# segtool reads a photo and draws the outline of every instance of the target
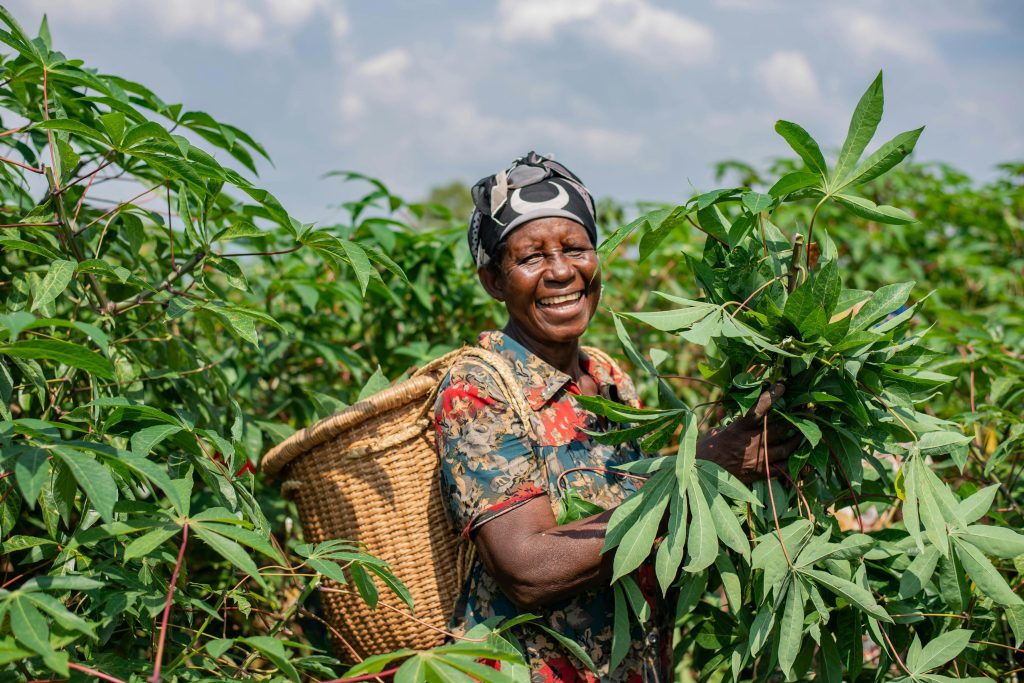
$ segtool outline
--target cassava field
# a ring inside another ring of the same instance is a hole
[[[526,672],[508,624],[482,626],[470,642],[358,661],[335,647],[317,609],[322,578],[349,583],[370,604],[409,602],[401,577],[351,543],[306,544],[293,508],[254,467],[262,453],[295,430],[374,392],[501,320],[501,311],[476,284],[464,238],[465,207],[450,187],[431,196],[457,200],[407,202],[376,179],[341,171],[332,179],[366,189],[337,225],[302,225],[257,181],[255,163],[266,151],[243,130],[60,53],[44,25],[30,34],[0,7],[0,542],[0,680],[203,681],[229,679],[331,681],[390,671],[397,681],[524,681]],[[603,439],[638,439],[651,457],[628,468],[649,482],[613,516],[606,546],[615,558],[617,655],[638,623],[650,617],[631,573],[651,561],[674,621],[675,675],[679,681],[1015,681],[1024,673],[1024,476],[1024,163],[1006,163],[992,182],[976,183],[950,166],[908,160],[921,129],[872,143],[884,106],[881,74],[853,111],[847,139],[817,141],[798,124],[782,121],[763,135],[782,135],[794,152],[762,169],[734,160],[719,165],[722,187],[664,207],[603,202],[605,296],[587,340],[629,361],[648,410],[587,401],[622,428]],[[780,379],[788,386],[780,411],[805,438],[784,474],[747,486],[694,455],[696,435],[741,416],[765,385]],[[593,513],[571,490],[562,499],[562,519]],[[501,671],[475,665],[480,658],[502,660]],[[657,539],[658,522],[667,515],[668,533]]]

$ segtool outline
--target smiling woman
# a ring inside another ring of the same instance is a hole
[[[527,611],[539,614],[540,620],[517,627],[516,634],[525,649],[533,681],[666,681],[669,656],[660,607],[649,565],[641,567],[636,578],[653,614],[644,631],[634,630],[629,643],[613,643],[614,596],[610,590],[611,556],[601,554],[610,513],[636,486],[612,468],[643,457],[636,443],[601,444],[592,435],[619,427],[585,409],[574,397],[587,394],[638,407],[639,403],[632,382],[605,353],[579,345],[600,301],[601,285],[593,199],[578,178],[559,163],[532,153],[473,187],[474,207],[468,238],[481,282],[491,296],[505,304],[509,319],[503,330],[481,333],[479,345],[508,368],[489,368],[481,355],[460,359],[442,382],[434,409],[443,495],[455,530],[474,543],[479,553],[453,614],[452,630],[463,632],[493,617],[514,618]],[[760,420],[782,389],[777,387],[758,402],[753,420],[736,420],[729,428],[701,442],[699,453],[740,474],[754,472],[761,437]],[[571,486],[592,515],[559,523],[559,489]],[[522,396],[508,396],[494,376],[507,369]],[[770,449],[772,456],[784,459],[791,445]],[[772,444],[783,442],[770,430]]]

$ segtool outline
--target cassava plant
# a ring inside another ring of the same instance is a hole
[[[0,680],[188,681],[232,678],[293,681],[337,679],[341,664],[309,630],[324,628],[310,599],[328,578],[336,590],[354,590],[374,607],[391,600],[412,606],[411,596],[383,562],[342,540],[311,546],[287,530],[288,509],[255,476],[252,467],[270,444],[323,405],[294,387],[338,388],[344,370],[350,380],[369,376],[350,348],[324,331],[331,323],[390,273],[400,282],[406,275],[381,251],[340,226],[322,228],[300,223],[268,192],[249,180],[265,150],[244,132],[207,114],[164,102],[141,84],[95,71],[53,49],[45,18],[36,38],[0,6],[0,117],[0,444]],[[481,643],[469,654],[452,647],[428,654],[437,667],[473,666],[475,657],[522,660]],[[327,301],[331,306],[318,329],[308,319]],[[334,399],[356,398],[361,380]]]
[[[1011,589],[995,561],[1024,555],[1024,534],[984,522],[998,488],[990,485],[961,500],[941,474],[964,468],[971,439],[957,423],[935,417],[928,406],[953,378],[929,369],[939,356],[921,343],[928,328],[915,316],[924,298],[907,305],[914,282],[896,282],[868,291],[843,287],[850,278],[835,243],[815,221],[822,207],[839,208],[856,218],[896,227],[914,222],[911,215],[858,194],[858,187],[886,173],[910,154],[922,128],[902,133],[861,159],[883,115],[881,73],[859,101],[838,157],[830,167],[815,140],[797,124],[779,120],[775,128],[803,160],[804,168],[784,174],[765,194],[738,187],[706,192],[677,207],[656,210],[619,229],[601,250],[607,255],[633,232],[640,231],[639,258],[645,259],[679,229],[696,228],[707,235],[701,256],[685,256],[694,294],[687,298],[666,294],[667,310],[617,314],[614,321],[627,356],[658,383],[662,407],[633,409],[595,397],[579,399],[623,428],[596,438],[613,443],[637,438],[646,452],[655,454],[679,435],[676,455],[644,459],[621,469],[648,477],[643,487],[616,509],[609,523],[604,552],[613,552],[616,611],[613,661],[628,648],[630,622],[651,616],[631,573],[651,560],[663,595],[675,596],[675,620],[680,676],[691,666],[713,680],[911,680],[915,681],[980,680],[999,673],[977,653],[1022,636],[1021,598]],[[747,412],[767,385],[782,381],[786,395],[772,407],[771,419],[786,420],[804,437],[783,475],[758,481],[751,490],[714,463],[696,458],[697,433],[712,412],[727,422]],[[716,389],[710,405],[684,405],[658,370],[669,352],[659,348],[642,355],[628,333],[633,322],[676,335],[680,343],[704,348],[699,380]],[[807,224],[777,225],[773,218],[784,204],[812,202],[814,207]],[[840,524],[835,512],[853,506],[858,525]],[[566,496],[568,516],[593,512]],[[883,521],[871,530],[864,525],[868,507]],[[659,539],[658,528],[667,517],[667,533]]]

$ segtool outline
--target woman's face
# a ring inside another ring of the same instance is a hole
[[[507,330],[521,341],[546,346],[574,343],[584,332],[599,303],[601,286],[597,255],[585,228],[574,221],[557,217],[534,219],[513,231],[506,241],[506,250],[497,275],[486,268],[480,269],[480,277],[489,293],[497,299],[505,302],[510,318]]]

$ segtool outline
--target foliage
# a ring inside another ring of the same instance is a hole
[[[203,113],[165,103],[142,85],[97,72],[52,50],[46,22],[32,39],[3,11],[5,54],[0,60],[4,152],[0,156],[0,564],[0,671],[5,678],[85,677],[95,670],[129,681],[160,675],[181,680],[239,677],[314,681],[394,668],[400,680],[413,680],[427,669],[441,680],[501,680],[523,674],[509,623],[484,626],[467,645],[358,663],[330,656],[314,602],[321,580],[348,581],[380,609],[403,600],[403,589],[380,562],[343,541],[310,548],[293,525],[294,508],[251,469],[261,453],[287,434],[358,399],[501,320],[501,311],[476,284],[464,238],[464,206],[444,187],[424,203],[406,203],[378,180],[347,172],[331,175],[369,189],[343,207],[339,221],[322,227],[300,224],[270,195],[248,179],[264,149],[241,130]],[[948,167],[898,167],[857,189],[876,205],[899,205],[920,221],[891,231],[872,221],[849,223],[845,207],[821,204],[815,221],[835,242],[835,260],[848,287],[877,290],[894,279],[919,281],[910,300],[928,298],[935,358],[927,370],[957,377],[925,406],[934,419],[976,426],[962,473],[950,466],[937,470],[962,500],[993,500],[984,530],[1021,528],[1022,368],[1022,166],[1006,166],[1000,179],[980,187]],[[878,602],[890,614],[937,613],[959,595],[957,616],[896,617],[888,632],[909,668],[942,672],[941,656],[973,632],[955,664],[998,674],[1009,669],[1014,652],[979,642],[1019,643],[1024,613],[1002,609],[964,578],[954,553],[937,568],[915,593],[897,603]],[[701,299],[681,265],[732,253],[711,244],[685,220],[661,221],[644,206],[640,244],[621,243],[604,266],[605,304],[620,315],[601,315],[592,322],[588,343],[610,349],[635,315],[647,315],[652,289],[691,301]],[[750,570],[736,551],[715,553],[714,563],[678,595],[694,607],[678,625],[680,664],[717,678],[731,665],[724,657],[754,614],[741,611]],[[706,384],[681,377],[724,356],[660,330],[631,328],[635,370],[656,369],[660,377],[639,377],[646,404],[675,409],[719,398]],[[918,549],[894,514],[872,527],[872,514],[892,508],[874,497],[885,481],[869,466],[854,490],[871,545],[863,572],[872,588],[886,586]],[[700,498],[714,482],[719,492],[757,499],[755,531],[771,539],[774,526],[763,483],[747,495],[705,463],[693,463]],[[791,196],[769,209],[775,225],[807,225],[814,207]],[[762,202],[743,209],[746,189],[708,205],[730,226]],[[853,628],[856,610],[824,590],[831,621],[821,632]],[[895,673],[887,654],[869,652],[858,680]],[[773,489],[781,522],[794,516],[794,488],[776,483]],[[724,170],[745,175],[740,184],[772,196],[756,168],[734,163]],[[619,226],[635,210],[607,200],[600,203],[606,226]],[[1019,589],[1024,563],[995,558],[992,565]],[[472,666],[484,650],[504,664],[501,673]],[[805,170],[780,159],[769,172],[776,178]],[[703,229],[715,229],[700,207],[688,215]],[[623,603],[639,604],[628,573]],[[857,660],[851,647],[845,678],[856,679]],[[901,324],[916,335],[922,324],[913,316]],[[847,520],[827,542],[850,536]],[[577,496],[576,515],[593,508]],[[805,418],[821,422],[824,407]],[[703,533],[699,547],[718,541]],[[815,523],[836,526],[825,513]]]
[[[802,679],[814,667],[818,678],[945,680],[937,671],[965,666],[993,676],[1006,672],[1006,653],[983,645],[1021,639],[1022,602],[1002,572],[1020,575],[1024,536],[1001,524],[1006,518],[992,506],[1000,484],[955,490],[936,471],[955,479],[965,474],[972,436],[930,410],[953,376],[935,370],[952,367],[942,354],[920,344],[927,330],[914,314],[929,293],[907,306],[914,282],[886,284],[873,291],[842,288],[844,255],[820,226],[814,242],[816,217],[827,203],[877,224],[904,225],[915,221],[909,213],[853,192],[859,186],[884,174],[909,154],[922,129],[902,133],[860,162],[881,118],[883,94],[880,74],[855,109],[846,141],[830,169],[814,139],[796,124],[780,121],[775,127],[805,164],[784,174],[765,194],[740,187],[705,192],[681,206],[658,209],[623,227],[604,245],[606,255],[639,228],[641,261],[688,222],[708,235],[700,256],[684,255],[700,294],[691,298],[663,295],[673,309],[614,316],[627,355],[658,382],[664,408],[635,410],[597,398],[581,398],[591,410],[633,426],[597,438],[611,442],[636,438],[652,454],[667,445],[681,426],[677,455],[643,460],[624,469],[650,477],[642,489],[618,507],[610,520],[604,551],[614,551],[614,589],[624,597],[630,592],[628,575],[651,555],[663,594],[677,588],[676,627],[685,627],[678,643],[706,677],[716,671],[730,680]],[[700,414],[674,397],[658,367],[673,352],[654,348],[649,361],[634,347],[621,320],[642,323],[706,350],[700,377],[716,389],[712,403],[730,419],[749,410],[765,386],[784,380],[787,394],[773,412],[805,437],[782,478],[758,482],[752,492],[715,464],[695,459]],[[795,216],[780,207],[809,199],[816,201],[809,219],[787,238],[776,224]],[[843,527],[832,513],[852,502],[857,509],[860,531]],[[860,506],[869,501],[887,525],[866,534]],[[1017,369],[1006,390],[1020,384],[1019,363],[992,352],[985,360]],[[1020,431],[1019,416],[995,410],[1010,421],[1007,438],[1013,449]],[[865,667],[862,637],[881,648],[869,671]],[[617,642],[628,642],[628,621],[617,617]],[[657,529],[667,514],[668,532],[659,542]],[[999,463],[987,462],[985,475]],[[994,524],[978,523],[987,514]]]
[[[116,677],[189,680],[218,676],[334,678],[337,661],[303,634],[311,622],[297,622],[324,577],[352,587],[375,605],[381,589],[409,604],[412,598],[384,563],[341,541],[316,545],[278,541],[287,510],[256,483],[252,463],[295,422],[306,422],[354,399],[395,338],[380,332],[387,320],[370,311],[378,327],[366,325],[365,302],[430,305],[431,254],[450,250],[451,230],[415,242],[420,258],[403,271],[379,248],[401,249],[409,234],[386,230],[386,220],[363,218],[363,209],[390,196],[380,188],[347,210],[352,223],[322,228],[299,223],[270,195],[228,164],[253,172],[264,149],[241,130],[203,113],[167,104],[142,85],[96,72],[52,49],[46,21],[33,39],[0,7],[1,39],[11,52],[2,58],[0,98],[8,127],[3,134],[0,285],[0,521],[4,579],[0,595],[0,667],[28,679],[95,673]],[[428,343],[389,363],[388,370],[434,351]],[[328,386],[309,379],[340,366],[344,371]],[[387,283],[407,281],[404,301]],[[426,340],[422,325],[404,332]]]

